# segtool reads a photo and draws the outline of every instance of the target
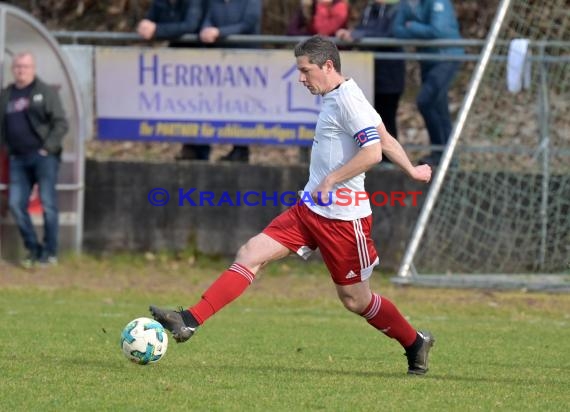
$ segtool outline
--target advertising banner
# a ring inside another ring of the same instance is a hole
[[[321,97],[312,95],[298,80],[299,76],[292,50],[159,49],[110,47],[96,49],[96,105],[98,138],[108,140],[162,141],[183,142],[297,145],[311,145]],[[344,76],[354,78],[369,99],[373,97],[373,54],[360,52],[343,52],[341,56]]]

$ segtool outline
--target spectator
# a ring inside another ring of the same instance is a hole
[[[349,17],[349,3],[345,0],[316,0],[316,4],[312,24],[312,34],[318,34],[326,36],[334,36],[336,32],[339,28],[345,28]]]
[[[14,82],[0,92],[0,147],[6,146],[10,155],[9,170],[9,207],[18,227],[28,253],[22,264],[29,269],[38,261],[43,264],[57,264],[58,235],[59,227],[56,185],[62,148],[62,141],[68,130],[68,122],[58,92],[36,76],[35,58],[30,52],[18,53],[13,59],[12,70]],[[30,195],[35,184],[39,185],[39,195],[43,209],[44,227],[44,236],[43,245],[39,242],[28,211]]]
[[[175,40],[186,34],[197,34],[200,28],[204,14],[204,0],[153,0],[145,18],[138,23],[137,27],[137,31],[140,36],[146,40]],[[208,160],[210,151],[209,145],[192,144],[183,144],[180,152],[175,159],[180,160],[189,160],[193,159],[204,160]],[[177,43],[171,42],[170,47],[176,47],[183,45]]]
[[[375,59],[375,84],[374,105],[376,110],[380,115],[387,130],[393,137],[398,138],[397,125],[397,112],[401,96],[404,90],[405,80],[405,62],[401,60],[393,60]],[[340,40],[355,42],[365,37],[377,37],[382,38],[393,37],[393,25],[398,7],[397,1],[382,0],[369,1],[362,14],[359,23],[353,30],[341,29],[337,31],[336,35]],[[375,49],[376,52],[402,52],[400,47],[383,47]]]
[[[301,4],[295,13],[288,27],[287,32],[288,35],[311,35],[318,34],[326,36],[334,36],[338,29],[345,28],[349,17],[349,3],[345,0],[301,0]]]
[[[315,0],[301,0],[299,6],[295,11],[292,18],[289,23],[286,33],[287,35],[296,36],[302,36],[311,35],[311,31],[312,29],[311,25],[315,10]]]
[[[450,60],[438,60],[430,61],[422,60],[420,64],[422,84],[421,89],[417,97],[417,106],[423,117],[429,136],[432,145],[446,145],[451,134],[452,124],[448,101],[448,90],[459,69],[459,62]],[[396,19],[394,29],[395,37],[406,39],[412,38],[421,39],[460,39],[459,26],[451,0],[402,0]],[[444,55],[459,55],[465,53],[462,47],[425,47],[418,49],[423,52]],[[419,162],[434,165],[438,165],[442,154],[442,149],[432,150],[430,155]]]
[[[334,36],[337,31],[346,27],[349,16],[349,3],[345,0],[301,0],[300,5],[292,19],[287,30],[287,34],[292,36],[313,35],[317,34],[325,36]],[[310,149],[307,147],[300,147],[299,152],[300,162],[307,163],[310,156]]]
[[[261,0],[209,0],[208,3],[206,13],[199,36],[201,41],[206,44],[214,45],[220,39],[230,35],[239,34],[259,34],[261,30],[261,25],[262,5]],[[226,161],[249,162],[249,146],[234,146],[230,153],[220,159]]]
[[[143,39],[148,40],[156,39],[161,40],[174,40],[186,34],[197,33],[200,27],[203,15],[203,0],[153,0],[145,18],[138,23],[137,28],[137,32]]]

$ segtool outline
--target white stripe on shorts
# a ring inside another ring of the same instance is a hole
[[[362,223],[361,219],[353,220],[353,228],[354,228],[357,245],[358,255],[359,253],[360,267],[361,269],[366,268],[370,266],[370,258],[366,242],[366,236],[362,228]]]

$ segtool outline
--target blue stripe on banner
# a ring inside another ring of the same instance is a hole
[[[360,147],[369,142],[375,140],[380,140],[380,137],[376,128],[374,127],[368,127],[356,133],[353,137]]]
[[[174,142],[227,143],[240,144],[256,144],[312,146],[316,124],[302,123],[256,122],[184,120],[157,120],[98,118],[97,122],[98,138],[104,140],[124,140]]]

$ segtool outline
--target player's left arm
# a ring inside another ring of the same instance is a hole
[[[397,165],[413,179],[426,183],[430,181],[432,172],[430,165],[423,165],[415,166],[412,164],[403,148],[400,144],[386,129],[383,123],[382,123],[377,127],[378,133],[381,137],[382,143],[382,153],[388,157],[393,163]]]

